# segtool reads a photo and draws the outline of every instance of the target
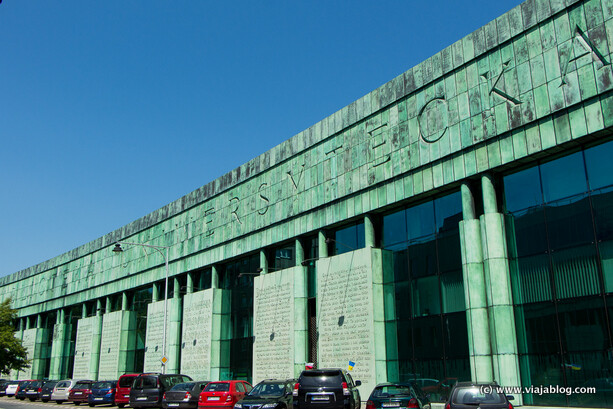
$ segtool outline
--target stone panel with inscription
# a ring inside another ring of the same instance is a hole
[[[373,274],[371,248],[366,248],[317,261],[317,312],[318,344],[318,367],[336,367],[348,369],[349,360],[355,363],[352,373],[354,379],[362,381],[361,394],[367,396],[376,384],[374,319],[372,307],[373,303]]]
[[[210,379],[212,331],[213,313],[212,305],[213,303],[214,291],[210,289],[184,295],[183,301],[183,318],[181,352],[181,373],[188,375],[195,379]]]
[[[164,334],[164,301],[158,301],[148,305],[148,311],[146,337],[146,343],[144,363],[144,372],[157,372],[161,371],[161,359],[164,354],[163,332]],[[170,342],[172,338],[170,332],[171,315],[170,313],[173,309],[173,304],[181,300],[170,298],[168,300],[166,322],[166,354],[170,359]]]
[[[73,371],[73,378],[88,378],[91,355],[92,340],[93,338],[94,324],[97,317],[90,317],[86,318],[78,319],[77,330],[77,335],[75,345],[75,353]]]
[[[254,333],[255,337],[253,349],[253,379],[254,383],[270,378],[281,379],[286,379],[294,376],[294,290],[293,269],[285,269],[255,277],[254,284]]]
[[[121,333],[121,327],[123,311],[115,311],[117,312],[106,313],[103,317],[102,335],[101,339],[100,358],[98,379],[110,379],[117,378],[119,369],[119,363],[118,361],[120,349]]]

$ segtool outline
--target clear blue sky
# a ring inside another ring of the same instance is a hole
[[[123,0],[88,1],[4,0],[0,5],[0,194],[0,275],[11,274],[89,242],[175,200],[266,151],[359,98],[519,4],[519,0],[428,1],[398,0],[239,1]]]

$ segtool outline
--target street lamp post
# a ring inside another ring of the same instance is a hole
[[[168,291],[169,262],[169,246],[157,246],[140,243],[124,242],[116,242],[113,252],[118,253],[123,252],[122,244],[125,245],[139,246],[144,247],[151,248],[159,252],[165,260],[165,284],[164,307],[163,329],[162,352],[161,364],[162,373],[165,373],[166,361],[167,360],[166,353],[166,349],[167,313]],[[165,248],[165,252],[161,251]]]

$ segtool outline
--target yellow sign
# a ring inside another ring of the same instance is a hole
[[[161,356],[163,357],[160,359],[162,363],[162,364],[166,364],[168,360],[169,359],[165,356]]]

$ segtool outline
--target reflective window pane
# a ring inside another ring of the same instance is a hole
[[[507,211],[512,212],[536,206],[542,204],[542,198],[539,170],[537,166],[509,175],[503,178],[505,201]]]
[[[606,240],[613,240],[613,189],[607,189],[592,195],[592,204],[594,215],[594,221],[596,228],[596,236],[599,241]]]
[[[436,225],[436,232],[439,233],[450,230],[457,230],[459,222],[462,220],[462,204],[460,191],[452,194],[436,199],[434,203],[435,207]]]
[[[522,214],[518,213],[513,215],[509,222],[510,231],[509,232],[509,247],[510,253],[514,256],[521,257],[531,255],[544,254],[548,250],[546,229],[545,225],[544,212],[542,208],[533,208]]]
[[[595,295],[600,293],[600,275],[598,269],[598,262],[595,245],[589,245],[570,248],[552,253],[553,274],[556,292],[556,298],[560,299],[581,297],[591,295]]]
[[[602,188],[606,186],[613,185],[613,142],[609,142],[604,144],[585,150],[585,158],[590,188],[593,190]]]
[[[561,201],[550,206],[545,207],[545,218],[546,218],[550,249],[554,251],[560,249],[594,242],[594,235],[591,212],[588,198],[585,197],[573,202]]]
[[[435,223],[433,202],[430,201],[407,209],[406,213],[407,223],[408,240],[412,240],[421,237],[433,234],[435,231]]]
[[[543,194],[545,202],[550,202],[578,194],[583,193],[587,191],[587,183],[582,151],[545,163],[540,166],[542,180]]]
[[[386,248],[393,244],[407,241],[406,218],[405,209],[400,211],[383,216],[383,248]]]

